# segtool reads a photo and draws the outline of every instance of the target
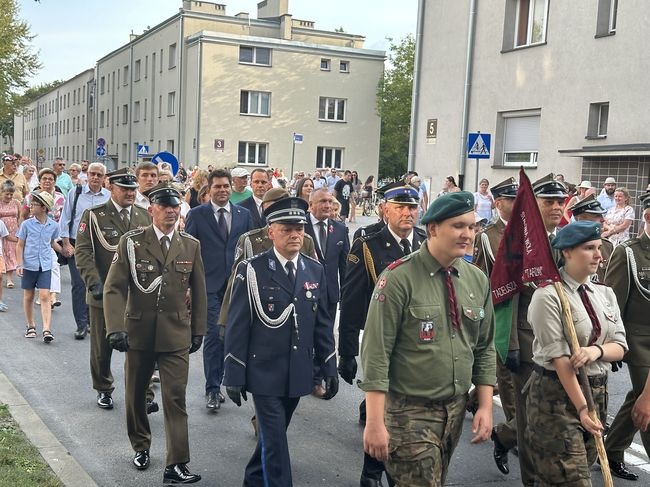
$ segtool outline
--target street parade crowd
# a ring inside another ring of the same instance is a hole
[[[589,486],[596,459],[616,477],[635,481],[639,477],[624,464],[624,454],[637,431],[650,454],[650,332],[650,192],[641,195],[642,225],[638,229],[628,190],[607,177],[601,191],[585,181],[573,187],[552,173],[531,184],[524,175],[492,185],[483,178],[476,193],[461,190],[451,175],[431,203],[425,182],[414,171],[389,184],[375,185],[374,178],[360,179],[356,172],[331,169],[294,173],[289,181],[278,169],[171,169],[148,162],[110,172],[99,162],[69,165],[61,157],[39,171],[26,156],[3,155],[0,177],[1,270],[6,287],[23,289],[24,337],[51,344],[60,331],[52,321],[52,310],[61,304],[61,268],[69,268],[76,340],[90,339],[90,371],[99,409],[112,409],[115,385],[111,370],[112,351],[125,352],[124,395],[128,436],[133,450],[132,469],[148,469],[152,437],[148,417],[160,409],[151,384],[159,381],[166,436],[164,483],[195,483],[202,477],[191,472],[186,397],[190,354],[202,350],[205,381],[205,408],[216,414],[228,398],[239,407],[251,395],[257,444],[242,474],[245,486],[292,486],[287,430],[301,397],[311,394],[326,401],[337,395],[340,378],[363,389],[365,398],[359,407],[359,421],[364,427],[360,486],[443,486],[467,411],[472,412],[472,444],[492,440],[495,465],[504,475],[510,474],[509,455],[516,448],[522,483],[531,486]],[[611,425],[606,425],[608,373],[620,370],[625,361],[632,387]],[[377,201],[378,222],[360,229],[350,238],[347,225],[370,197]],[[506,421],[493,425],[493,395],[499,393]],[[508,270],[533,256],[540,262],[518,274]],[[13,312],[3,302],[0,281],[0,312]],[[33,313],[40,303],[40,327]]]

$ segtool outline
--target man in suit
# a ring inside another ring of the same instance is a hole
[[[205,270],[208,303],[207,332],[203,349],[204,370],[206,381],[206,408],[214,412],[218,410],[225,399],[220,390],[223,373],[223,339],[219,334],[218,318],[227,283],[234,261],[235,246],[240,236],[253,228],[249,210],[230,203],[231,189],[231,177],[229,172],[223,169],[216,169],[209,174],[208,181],[210,201],[194,208],[188,212],[185,225],[185,231],[196,238],[201,242],[201,249]]]
[[[326,377],[326,400],[334,397],[338,390],[332,320],[327,310],[327,287],[324,269],[318,262],[300,253],[306,219],[307,202],[299,198],[285,198],[271,205],[265,212],[273,248],[247,261],[242,261],[236,268],[226,333],[226,352],[224,384],[231,399],[239,406],[248,392],[253,394],[259,430],[258,443],[245,471],[244,485],[276,487],[292,485],[288,443],[286,432],[300,397],[311,393],[313,381],[313,368],[312,355],[316,357]]]
[[[238,203],[238,205],[244,207],[250,212],[253,223],[253,229],[261,228],[265,226],[266,224],[263,214],[263,210],[262,206],[265,193],[271,188],[270,180],[267,171],[264,169],[254,169],[251,174],[251,187],[253,192],[252,196]]]
[[[327,291],[328,311],[334,324],[337,307],[340,297],[340,284],[345,276],[347,256],[350,249],[346,226],[341,223],[330,218],[334,199],[333,195],[325,187],[312,192],[310,196],[309,209],[305,231],[316,243],[317,260],[324,266],[327,283]],[[326,392],[322,384],[322,375],[319,369],[319,364],[314,364],[314,382],[313,395],[322,398]]]
[[[353,243],[348,258],[347,270],[342,286],[339,326],[339,373],[346,382],[352,384],[356,375],[357,367],[356,357],[359,353],[359,335],[365,324],[367,312],[378,276],[388,265],[413,251],[418,250],[426,239],[426,233],[415,226],[417,220],[419,201],[418,191],[411,186],[399,183],[393,185],[384,192],[385,203],[384,214],[387,224],[378,231],[356,239]],[[360,482],[360,487],[374,487],[381,486],[381,479],[384,468],[383,463],[364,453],[364,464]],[[365,424],[365,400],[360,407],[360,422]]]
[[[103,409],[113,409],[112,393],[114,389],[111,368],[112,350],[107,341],[103,304],[103,287],[120,237],[132,229],[143,228],[151,224],[151,218],[146,210],[134,204],[137,185],[136,177],[125,168],[107,174],[111,199],[105,203],[86,210],[80,220],[75,250],[77,266],[87,290],[86,299],[89,309],[91,345],[90,356],[90,364],[93,387],[97,392],[97,406]],[[157,409],[151,391],[148,402],[148,409]]]
[[[167,455],[163,483],[192,483],[200,480],[201,476],[190,473],[186,464],[190,461],[186,405],[185,399],[189,365],[189,355],[200,348],[205,330],[207,310],[205,280],[199,242],[190,235],[174,230],[180,216],[181,194],[172,186],[161,183],[145,194],[152,204],[148,210],[154,224],[142,229],[132,230],[121,237],[106,280],[104,291],[104,309],[111,311],[105,314],[108,341],[112,348],[126,353],[125,368],[125,395],[128,435],[135,453],[133,463],[138,470],[145,470],[150,464],[149,452],[151,441],[151,433],[146,412],[146,391],[157,360],[159,366],[167,445]]]

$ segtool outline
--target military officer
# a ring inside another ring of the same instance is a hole
[[[644,233],[617,246],[612,254],[606,271],[605,283],[613,289],[621,311],[628,339],[629,351],[625,357],[632,384],[632,390],[628,392],[624,402],[613,421],[605,442],[606,449],[612,474],[628,480],[638,480],[638,475],[628,470],[624,463],[624,452],[630,445],[637,430],[633,423],[634,417],[630,414],[637,399],[642,394],[650,366],[650,335],[648,331],[648,316],[650,316],[650,194],[644,194],[642,198],[644,227]],[[650,430],[641,431],[641,436],[646,452],[650,452]]]
[[[600,222],[579,221],[568,224],[559,231],[551,246],[563,253],[563,266],[559,269],[563,291],[570,308],[580,348],[571,353],[564,329],[562,305],[555,287],[549,285],[541,286],[534,292],[528,311],[528,320],[534,332],[533,352],[534,370],[526,387],[527,423],[525,438],[535,470],[536,485],[552,485],[591,486],[590,469],[597,456],[594,436],[601,436],[603,429],[602,423],[591,419],[585,397],[577,379],[576,370],[584,367],[599,418],[605,418],[607,413],[607,372],[612,361],[620,360],[627,349],[624,327],[614,293],[610,288],[594,283],[590,278],[596,271],[600,262],[601,230]]]
[[[144,227],[151,224],[151,218],[145,209],[134,204],[137,185],[136,177],[128,169],[124,168],[107,174],[111,198],[107,202],[84,211],[79,224],[75,254],[79,271],[86,287],[86,302],[89,306],[90,330],[91,339],[90,364],[93,387],[97,392],[97,405],[103,409],[113,409],[112,393],[114,389],[111,368],[112,350],[107,341],[103,305],[103,287],[114,254],[121,236],[130,230]],[[148,412],[158,411],[158,406],[153,400],[153,391],[148,394]]]
[[[273,248],[239,264],[236,268],[225,338],[225,368],[224,383],[229,397],[239,406],[248,391],[253,394],[259,430],[258,443],[245,471],[244,485],[277,487],[292,485],[290,463],[286,432],[300,397],[311,393],[313,385],[313,356],[322,365],[326,386],[325,399],[333,398],[338,389],[332,319],[327,309],[327,293],[324,269],[318,261],[300,253],[306,220],[307,202],[300,198],[284,198],[272,204],[265,211],[269,237],[273,243]]]
[[[346,275],[342,284],[339,323],[339,373],[346,382],[352,384],[356,375],[357,365],[355,357],[359,354],[359,334],[365,323],[367,311],[378,275],[391,263],[417,249],[426,238],[425,232],[415,226],[418,214],[419,197],[416,189],[409,185],[395,184],[385,191],[384,219],[388,222],[379,231],[357,238],[353,243],[349,254]],[[364,463],[360,481],[360,487],[372,487],[381,485],[381,479],[384,469],[382,463],[368,454],[364,454]],[[360,423],[365,423],[365,402],[361,402],[360,411]]]
[[[579,201],[570,208],[575,221],[590,221],[595,222],[602,226],[606,212],[602,207],[600,203],[593,194],[592,194]],[[614,247],[613,243],[608,238],[601,238],[602,245],[601,252],[602,259],[598,271],[592,279],[600,282],[604,282],[605,271]]]
[[[379,199],[377,206],[377,213],[379,218],[377,222],[357,229],[353,235],[353,241],[360,237],[374,233],[382,229],[386,224],[384,213],[385,201],[384,197],[385,191],[391,187],[397,187],[404,186],[403,182],[400,181],[395,183],[390,183],[381,187],[376,189],[375,192]]]
[[[498,220],[476,235],[473,262],[489,276],[495,264],[495,258],[507,224],[511,217],[514,201],[519,186],[516,180],[512,176],[489,189],[493,196],[498,215]],[[498,469],[505,474],[509,474],[508,451],[517,445],[517,437],[514,390],[510,372],[504,365],[501,359],[497,354],[497,381],[499,394],[506,421],[495,426],[491,435],[494,445],[493,456]],[[467,408],[474,413],[478,407],[475,389],[470,396]]]
[[[368,312],[361,350],[364,379],[359,386],[366,392],[367,419],[364,435],[364,451],[385,462],[387,471],[398,486],[443,486],[452,453],[460,438],[469,388],[473,382],[478,390],[479,406],[472,422],[473,443],[489,440],[492,429],[492,399],[496,368],[493,307],[487,275],[462,258],[472,247],[476,226],[473,193],[462,191],[443,195],[435,200],[422,218],[428,237],[417,251],[394,262],[379,276]]]
[[[173,186],[161,183],[146,192],[151,204],[148,210],[154,223],[142,229],[132,230],[121,237],[107,277],[104,289],[104,309],[112,311],[105,314],[107,335],[112,348],[126,353],[125,368],[125,395],[128,433],[135,455],[133,462],[137,469],[146,469],[149,465],[149,453],[151,434],[146,412],[145,393],[157,360],[159,366],[167,443],[167,458],[163,482],[190,483],[200,480],[200,476],[190,473],[186,464],[190,461],[186,407],[185,402],[189,363],[189,354],[199,350],[206,330],[207,305],[205,280],[199,242],[187,233],[175,231],[175,226],[180,214],[181,196]],[[191,314],[186,303],[187,298],[190,304]]]

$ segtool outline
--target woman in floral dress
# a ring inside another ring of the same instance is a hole
[[[20,223],[20,203],[14,199],[15,187],[14,183],[9,180],[3,183],[0,189],[0,218],[7,228],[9,235],[3,238],[2,250],[5,263],[7,279],[7,288],[11,289],[14,288],[13,278],[13,274],[16,268],[16,247],[17,241],[16,232]]]

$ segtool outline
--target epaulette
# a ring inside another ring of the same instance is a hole
[[[148,209],[136,203],[133,203],[132,206],[144,211],[148,211],[146,210]]]
[[[302,255],[302,256],[307,258],[320,265],[322,265],[319,260],[302,252],[299,253]]]
[[[108,202],[100,203],[91,207],[90,209],[91,211],[102,208],[105,208]]]
[[[398,259],[387,266],[388,271],[389,270],[393,270],[404,263],[409,260],[410,256],[410,254],[408,255]]]
[[[145,228],[138,228],[130,230],[123,235],[125,237],[129,237],[142,234],[143,233],[144,233]]]
[[[427,238],[426,231],[418,227],[414,227],[414,229],[415,233],[416,233],[425,239]]]
[[[188,233],[183,231],[179,231],[179,234],[183,237],[188,238],[194,241],[199,242],[199,240],[195,237],[192,235]]]

